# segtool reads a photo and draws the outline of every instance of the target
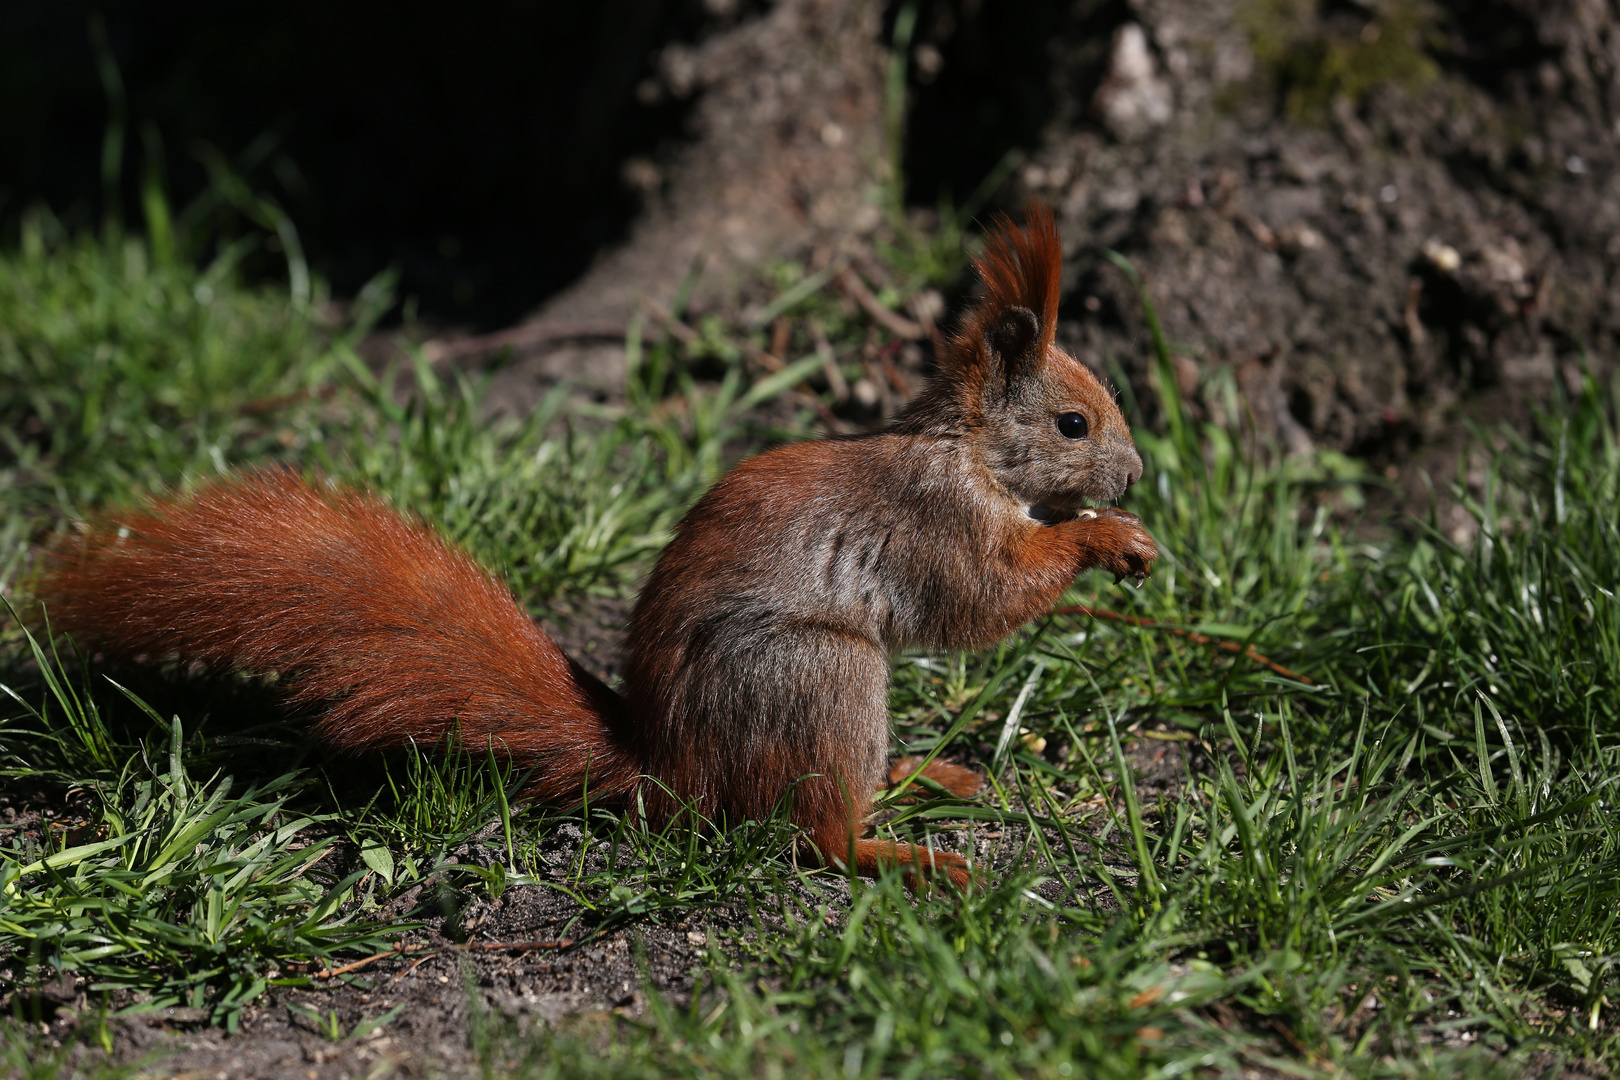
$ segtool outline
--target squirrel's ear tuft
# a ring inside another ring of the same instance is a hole
[[[971,391],[1016,372],[1024,358],[1043,359],[1053,340],[1059,304],[1062,255],[1061,243],[1053,216],[1048,208],[1032,202],[1026,210],[1026,221],[1022,229],[1000,214],[982,255],[975,259],[975,267],[985,286],[983,299],[963,320],[942,359],[946,377]]]
[[[986,287],[981,309],[988,325],[994,325],[1006,309],[1016,306],[1027,308],[1037,316],[1042,347],[1051,344],[1060,298],[1062,249],[1054,218],[1049,209],[1033,201],[1027,208],[1025,225],[1020,229],[1004,216],[996,217],[996,230],[975,265]]]

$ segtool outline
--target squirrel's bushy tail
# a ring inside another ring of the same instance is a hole
[[[529,618],[502,584],[424,525],[407,520],[373,496],[349,490],[311,487],[289,470],[272,469],[242,474],[188,495],[154,499],[137,509],[108,515],[50,554],[35,587],[52,627],[112,656],[158,660],[172,657],[258,672],[278,672],[295,706],[325,706],[316,733],[336,749],[356,750],[436,743],[457,728],[463,745],[476,752],[490,741],[522,771],[534,769],[526,795],[557,804],[577,803],[587,783],[591,799],[621,796],[634,785],[641,769],[627,740],[620,697],[569,659]]]

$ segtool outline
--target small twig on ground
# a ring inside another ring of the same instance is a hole
[[[677,318],[660,304],[649,298],[642,298],[642,308],[647,317],[664,328],[671,336],[684,345],[691,345],[701,340],[701,335],[693,328]],[[782,370],[786,365],[779,356],[759,348],[748,341],[732,339],[732,342],[747,359],[771,373]]]
[[[886,380],[899,396],[901,403],[908,401],[913,395],[913,391],[909,381],[905,377],[894,362],[891,349],[884,349],[879,352],[879,361]]]
[[[379,960],[392,956],[398,956],[420,951],[430,946],[407,946],[402,942],[391,949],[339,967],[311,973],[310,977],[316,979],[330,979],[359,970]]]
[[[423,955],[407,968],[403,971],[391,976],[388,982],[392,982],[409,976],[419,967],[424,963],[436,956],[441,955],[436,951]]]
[[[850,429],[817,395],[803,391],[795,390],[790,392],[795,399],[815,410],[830,435],[846,434]]]
[[[1094,608],[1084,605],[1067,605],[1052,609],[1048,614],[1080,614],[1102,619],[1121,622],[1147,629],[1161,630],[1184,638],[1197,645],[1210,646],[1244,656],[1282,676],[1307,685],[1316,685],[1309,677],[1294,672],[1259,653],[1251,646],[1216,638],[1183,628],[1164,625],[1150,619]]]
[[[574,944],[573,938],[551,941],[478,942],[461,944],[441,945],[424,944],[412,946],[399,943],[393,948],[339,967],[311,973],[312,979],[329,979],[354,972],[386,958],[423,953],[406,973],[432,957],[446,951],[481,952],[507,951],[520,953],[533,951],[566,949]]]
[[[678,318],[658,302],[649,298],[643,298],[640,305],[647,317],[661,326],[674,338],[683,344],[690,345],[701,339],[699,333]]]
[[[437,339],[424,342],[421,348],[424,358],[431,364],[489,354],[507,348],[533,347],[566,341],[584,339],[623,340],[625,328],[616,324],[584,322],[580,323],[539,321],[488,334],[446,341]]]
[[[492,952],[497,951],[522,952],[565,949],[576,943],[573,938],[548,941],[540,941],[478,942],[454,945],[447,947],[453,950],[464,951],[479,951]]]
[[[1278,1018],[1272,1017],[1269,1021],[1270,1026],[1286,1039],[1293,1047],[1297,1051],[1311,1063],[1315,1064],[1318,1059],[1316,1054],[1294,1033],[1288,1025]]]
[[[920,340],[929,336],[922,326],[882,305],[861,277],[852,268],[846,268],[835,278],[840,289],[868,313],[872,318],[898,337],[910,340]]]

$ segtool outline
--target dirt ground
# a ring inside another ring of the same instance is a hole
[[[461,1072],[473,1064],[468,1031],[475,1023],[524,1029],[536,1024],[601,1024],[614,1015],[638,1016],[646,1006],[642,988],[649,983],[678,1000],[692,987],[692,974],[716,929],[734,927],[736,916],[718,911],[667,925],[645,923],[593,937],[588,923],[560,939],[557,934],[580,910],[575,904],[549,889],[515,885],[497,901],[477,900],[446,916],[432,890],[411,889],[391,904],[388,915],[425,920],[427,926],[405,938],[404,952],[308,990],[278,989],[245,1010],[235,1035],[207,1026],[205,1010],[173,1008],[113,1022],[114,1059],[149,1063],[153,1073],[200,1078],[414,1076]],[[92,1008],[81,994],[62,987],[53,1033],[71,1029],[78,1011]],[[340,1040],[319,1026],[334,1014]],[[386,1019],[370,1029],[357,1026]]]
[[[1204,417],[1244,423],[1283,453],[1323,446],[1351,454],[1398,482],[1400,509],[1426,504],[1419,468],[1447,481],[1468,420],[1523,422],[1559,388],[1611,367],[1620,299],[1620,158],[1613,149],[1620,115],[1620,6],[1612,0],[1081,0],[1068,4],[934,0],[916,5],[905,178],[913,204],[928,207],[942,191],[961,199],[996,164],[1016,165],[992,202],[1013,211],[1033,197],[1057,209],[1067,252],[1061,341],[1106,375],[1126,379],[1151,416],[1155,392],[1146,322],[1132,286],[1104,253],[1118,250],[1141,272],[1175,352],[1178,389]],[[699,48],[674,47],[662,63],[664,93],[694,95],[693,141],[657,162],[660,186],[633,238],[535,314],[536,343],[502,377],[497,390],[518,406],[561,376],[611,386],[622,370],[622,347],[545,337],[544,331],[626,318],[643,295],[664,303],[702,255],[696,310],[735,314],[751,301],[737,268],[757,259],[802,258],[868,242],[881,221],[859,197],[887,180],[887,164],[869,149],[882,135],[882,57],[869,36],[901,10],[833,0],[788,0]]]
[[[422,921],[422,928],[404,936],[399,952],[348,965],[309,988],[274,988],[242,1011],[235,1034],[209,1025],[206,1009],[177,1007],[109,1019],[113,1061],[156,1075],[215,1080],[280,1077],[328,1080],[355,1077],[455,1075],[476,1067],[476,1032],[526,1033],[542,1025],[587,1032],[646,1012],[648,989],[681,1008],[700,985],[708,951],[736,952],[725,936],[745,934],[755,925],[746,909],[708,908],[679,919],[644,919],[605,929],[566,894],[540,885],[514,885],[498,899],[427,883],[409,889],[366,917]],[[43,1047],[68,1045],[72,1061],[91,1067],[106,1060],[96,1040],[75,1033],[95,1029],[101,1002],[78,981],[65,978],[30,999],[7,1000],[7,1011],[34,1019]],[[547,838],[544,856],[559,883],[578,856],[579,829],[567,824]],[[983,865],[995,865],[1020,847],[1016,828],[980,836],[975,844]],[[38,820],[28,797],[0,796],[4,828],[27,828]],[[799,902],[841,908],[848,884],[829,876],[817,897],[800,888]],[[456,861],[488,866],[505,854],[474,841],[453,853]],[[1163,763],[1165,743],[1150,743],[1142,758],[1149,768]],[[939,833],[941,842],[959,850],[966,834]]]
[[[1080,39],[1057,47],[1074,60],[1053,65],[1066,86],[1095,87],[1088,96],[1061,96],[1039,146],[1015,176],[1018,189],[1059,206],[1073,257],[1067,340],[1100,367],[1118,364],[1141,393],[1150,383],[1139,303],[1100,249],[1118,249],[1142,272],[1176,353],[1178,388],[1209,418],[1229,422],[1236,409],[1287,452],[1323,446],[1349,453],[1398,482],[1398,509],[1423,510],[1429,497],[1418,470],[1451,481],[1465,420],[1524,422],[1558,387],[1577,388],[1584,370],[1609,371],[1614,350],[1620,223],[1615,152],[1616,7],[1599,1],[1313,4],[1144,0],[1114,32],[1105,61],[1090,60]]]
[[[537,886],[515,886],[494,902],[418,885],[370,916],[423,921],[423,929],[405,936],[401,952],[329,980],[319,980],[311,990],[275,989],[243,1011],[236,1034],[208,1026],[206,1009],[170,1008],[109,1021],[114,1060],[144,1065],[152,1074],[211,1078],[409,1076],[458,1071],[473,1061],[467,1032],[472,1024],[529,1026],[534,1023],[599,1023],[614,1014],[638,1016],[645,1006],[642,990],[648,983],[677,998],[688,991],[712,930],[736,923],[728,912],[713,912],[667,925],[645,923],[601,935],[587,922],[558,937],[581,908],[556,892]],[[38,1009],[45,1039],[66,1039],[84,1017],[93,1021],[100,1002],[66,979],[46,989],[40,1001],[14,1003],[22,1016]],[[553,863],[566,866],[580,837],[565,827],[554,839]],[[456,858],[489,862],[496,854],[470,844]],[[100,1057],[100,1050],[86,1048],[76,1056],[87,1064]],[[334,1014],[340,1039],[328,1030]]]

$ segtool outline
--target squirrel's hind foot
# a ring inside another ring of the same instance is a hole
[[[939,851],[921,846],[876,839],[855,841],[856,870],[861,876],[876,877],[885,869],[895,867],[900,868],[907,890],[914,892],[926,891],[937,879],[944,878],[959,890],[965,890],[973,879],[966,859],[956,853]]]

